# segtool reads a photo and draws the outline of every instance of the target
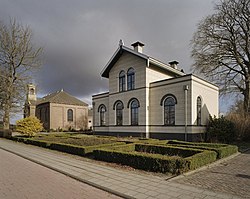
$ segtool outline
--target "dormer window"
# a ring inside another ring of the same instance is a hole
[[[125,79],[125,72],[123,71],[121,71],[119,75],[119,90],[120,92],[125,91],[125,86],[126,88],[125,82],[126,84]]]
[[[135,89],[135,73],[133,68],[130,68],[127,73],[127,90],[131,90]]]

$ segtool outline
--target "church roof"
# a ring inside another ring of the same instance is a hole
[[[89,105],[73,96],[62,90],[50,94],[38,100],[36,104],[39,105],[39,104],[48,103],[68,104],[69,105],[87,106]]]
[[[172,67],[168,64],[162,62],[154,58],[142,53],[136,51],[123,45],[120,45],[111,58],[104,68],[102,72],[101,71],[101,76],[104,77],[109,78],[109,73],[111,69],[121,56],[124,53],[122,52],[127,52],[146,60],[149,67],[149,64],[152,64],[162,69],[177,75],[180,76],[186,75],[185,73],[179,70]]]

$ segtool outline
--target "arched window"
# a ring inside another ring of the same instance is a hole
[[[116,125],[122,125],[123,123],[123,106],[122,102],[117,102],[116,105]]]
[[[73,121],[73,110],[72,109],[68,109],[67,114],[67,119],[69,122]]]
[[[30,90],[30,94],[33,95],[35,94],[35,92],[34,88],[31,88]]]
[[[135,89],[135,73],[133,68],[130,68],[127,73],[127,90],[131,90]]]
[[[125,72],[123,71],[121,71],[119,75],[119,90],[120,92],[125,91]]]
[[[200,127],[201,123],[201,112],[202,102],[201,97],[197,97],[197,125],[199,125]]]
[[[133,99],[131,102],[131,108],[130,106],[131,112],[131,125],[138,125],[138,118],[139,120],[138,115],[139,107],[139,103],[137,99]]]
[[[106,109],[105,104],[104,106],[103,104],[99,106],[98,111],[100,115],[100,126],[105,126],[105,122],[106,124],[105,119],[105,115]]]
[[[164,102],[164,124],[167,125],[175,125],[175,106],[176,102],[174,97],[170,96],[166,98]]]

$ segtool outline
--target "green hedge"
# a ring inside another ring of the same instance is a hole
[[[227,145],[229,146],[219,148],[218,150],[217,148],[218,152],[218,158],[224,158],[229,156],[233,154],[238,152],[238,147],[234,145]]]
[[[175,174],[183,173],[189,170],[192,170],[210,163],[215,161],[217,156],[216,152],[212,151],[206,151],[198,149],[192,149],[180,147],[164,146],[158,146],[142,144],[129,144],[128,149],[125,150],[126,146],[113,147],[112,149],[107,149],[94,150],[93,154],[96,159],[109,162],[113,162],[122,164],[130,166],[134,168],[141,169],[148,171],[165,173],[169,172]],[[179,157],[182,155],[183,157],[185,153],[185,158]],[[134,147],[135,151],[130,151]]]
[[[60,151],[68,153],[77,155],[81,155],[83,156],[87,154],[92,153],[94,150],[117,145],[124,145],[125,143],[120,142],[118,143],[106,144],[91,146],[85,146],[87,147],[74,145],[69,144],[57,143],[52,143],[50,147],[51,149]]]
[[[197,143],[178,141],[169,141],[169,144],[172,144],[173,146],[182,147],[197,148],[195,149],[210,150],[215,151],[217,154],[217,158],[219,159],[227,157],[233,154],[238,152],[238,147],[234,145],[221,144],[211,143]]]
[[[27,139],[23,141],[24,143],[33,145],[46,148],[50,148],[51,142],[44,141],[40,141],[29,139]]]
[[[27,144],[30,144],[42,147],[60,151],[72,154],[84,156],[85,155],[93,152],[93,150],[98,149],[120,145],[125,145],[125,143],[123,142],[118,142],[109,144],[105,144],[90,146],[80,146],[69,144],[52,142],[48,141],[40,140],[34,140],[31,138],[16,137],[12,137],[12,141],[13,140],[20,142],[23,142]]]
[[[175,174],[183,173],[184,172],[188,170],[187,164],[189,164],[184,159],[176,157],[171,157],[158,154],[142,154],[138,152],[125,152],[110,150],[101,149],[99,150],[94,150],[94,155],[95,159],[102,160],[102,161],[118,163],[125,165],[131,166],[131,167],[148,171],[157,172],[167,173],[168,172]]]
[[[188,142],[182,141],[172,140],[167,143],[168,144],[178,144],[192,146],[202,146],[207,147],[218,148],[227,146],[227,144],[214,143],[210,143],[194,142]]]
[[[193,170],[205,165],[206,165],[215,161],[216,161],[217,155],[218,154],[214,151],[206,151],[206,150],[201,153],[193,154],[195,155],[186,158],[184,159],[188,161],[188,166],[189,170]]]
[[[192,149],[185,147],[187,148],[182,147],[168,146],[155,145],[143,144],[136,144],[135,147],[135,151],[142,152],[158,154],[166,155],[171,156],[179,156],[184,158],[187,157],[194,155],[194,154],[202,152],[202,150],[196,149],[190,148]]]

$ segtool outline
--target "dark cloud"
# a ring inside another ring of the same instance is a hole
[[[199,0],[191,0],[187,1],[179,0],[137,0],[133,1],[111,0],[103,1],[93,0],[89,1],[79,0],[44,0],[40,1],[36,0],[0,0],[0,19],[7,23],[10,17],[14,17],[19,21],[30,26],[34,34],[34,40],[36,44],[44,47],[45,59],[44,65],[41,69],[35,76],[35,81],[41,94],[44,95],[57,90],[64,89],[73,95],[79,97],[89,103],[91,103],[91,95],[108,89],[108,80],[100,78],[100,73],[103,68],[118,46],[118,41],[122,38],[128,47],[133,42],[139,40],[146,44],[144,52],[154,57],[166,62],[173,60],[178,60],[181,66],[185,71],[190,72],[191,63],[189,42],[196,28],[196,24],[205,16],[212,12],[213,4],[212,0],[203,1]]]

